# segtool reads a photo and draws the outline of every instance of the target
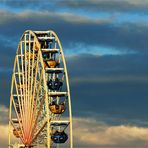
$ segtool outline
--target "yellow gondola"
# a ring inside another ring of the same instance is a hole
[[[47,60],[45,60],[44,63],[44,68],[48,68],[46,67],[50,68],[54,68],[59,65],[59,62],[55,60],[51,59]]]
[[[33,53],[26,52],[26,60],[30,60],[28,59],[33,60],[33,56],[34,58],[35,60],[37,57],[37,55],[35,54],[33,55]]]
[[[18,138],[22,137],[22,133],[21,128],[17,127],[19,128],[14,128],[13,131],[14,136],[17,138]]]
[[[36,42],[34,43],[33,44],[31,48],[33,48],[33,49],[36,53],[39,49],[38,46],[39,46]]]
[[[66,103],[60,103],[62,104],[57,105],[59,104],[50,104],[49,107],[50,111],[55,114],[60,114],[64,113],[66,109],[65,104]]]
[[[17,88],[20,90],[21,89],[25,89],[25,85],[21,84],[17,84]]]

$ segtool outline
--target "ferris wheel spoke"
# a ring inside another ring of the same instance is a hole
[[[36,124],[37,121],[36,121],[38,117],[37,118],[38,114],[36,115],[32,114],[34,113],[37,113],[40,111],[37,112],[37,103],[39,96],[40,88],[42,80],[42,75],[44,74],[42,74],[39,81],[38,86],[36,90],[35,94],[33,94],[33,98],[31,99],[35,100],[35,104],[33,100],[32,106],[33,104],[33,106],[34,107],[30,108],[30,112],[32,116],[30,116],[30,120],[29,118],[30,124],[29,125],[30,129],[29,136],[30,134],[29,138],[30,140],[30,137],[35,128]],[[35,119],[35,123],[33,125],[32,122],[34,122]],[[45,100],[43,99],[42,99],[43,101]]]
[[[35,96],[34,95],[35,91],[40,91],[35,89],[37,88],[35,87],[36,85],[36,80],[35,79],[38,72],[37,70],[38,66],[38,60],[36,63],[36,67],[35,72],[36,70],[35,74],[36,72],[35,76],[33,75],[34,65],[34,58],[35,60],[34,56],[35,58],[34,53],[34,49],[33,51],[33,56],[31,68],[32,68],[32,72],[31,76],[33,77],[31,80],[31,86],[30,87],[32,88],[27,87],[29,88],[28,92],[29,91],[31,92],[29,93],[31,97],[30,96],[29,103],[29,110],[30,116],[28,117],[31,117],[27,120],[31,121],[27,123],[29,123],[28,127],[29,127],[28,141],[31,141],[32,130],[33,124],[32,123],[34,120],[34,114],[32,113],[35,113],[35,102],[34,104]],[[34,90],[32,93],[33,87],[34,86]],[[34,85],[33,84],[33,78],[34,80]],[[30,77],[30,74],[27,76]],[[29,56],[30,58],[30,55]]]
[[[27,135],[27,129],[28,125],[27,122],[28,124],[27,119],[27,113],[26,112],[28,108],[28,103],[27,105],[28,101],[29,95],[27,92],[28,87],[27,84],[27,80],[28,82],[27,77],[27,65],[25,60],[26,58],[26,37],[25,35],[25,42],[23,43],[25,48],[25,52],[24,49],[22,49],[22,41],[21,44],[21,55],[22,55],[24,50],[24,55],[22,56],[21,57],[21,61],[22,69],[21,67],[23,75],[22,76],[23,89],[24,93],[23,92],[24,98],[24,102],[23,106],[24,110],[25,114],[24,112],[23,120],[25,120],[24,127],[25,135],[24,139]]]
[[[35,74],[32,79],[33,79],[33,83],[32,87],[33,91],[33,96],[35,94],[36,86],[35,88],[36,84],[36,81],[37,83],[36,78],[38,73],[39,63],[39,58],[38,58],[36,63]]]
[[[18,113],[17,112],[16,105],[14,99],[12,97],[12,101],[13,103],[14,109],[16,113],[19,125],[19,127],[21,130],[22,136],[20,133],[19,135],[22,141],[24,142],[23,138],[24,136],[24,132],[22,127],[21,120],[19,117]]]
[[[20,133],[20,132],[16,131],[16,132],[19,136],[20,137],[22,142],[24,142],[24,141],[21,134]],[[13,126],[14,129],[18,129],[17,128],[13,123],[14,122],[10,121],[12,126]],[[20,131],[22,132],[24,131]]]
[[[41,127],[34,135],[34,137],[32,141],[33,142],[37,137],[44,128],[46,126],[47,122],[46,120]]]
[[[35,51],[33,49],[33,58],[32,62],[31,75],[31,85],[30,83],[31,87],[30,85],[31,89],[30,93],[32,94],[33,92],[32,93],[33,89],[33,84],[34,72],[33,74],[34,70],[34,66],[36,66],[34,58],[35,57],[34,53]],[[32,100],[33,102],[33,99]]]
[[[26,96],[25,94],[25,100],[24,98],[25,102],[24,106],[25,108],[25,114],[26,112],[28,108],[27,101],[28,103],[27,99],[28,101],[27,89],[28,91],[27,84],[27,80],[28,82],[27,75],[28,70],[27,67],[27,60],[26,62],[27,56],[27,55],[26,51],[27,53],[26,48],[26,34],[22,37],[24,38],[23,41],[24,39],[23,45],[24,43],[24,78],[25,92]],[[26,132],[27,128],[27,120],[25,120],[25,128],[24,126]],[[26,113],[24,117],[26,119],[27,119],[27,115]]]
[[[43,77],[43,70],[41,73],[41,76],[37,85],[37,88],[35,88],[35,91],[33,95],[34,97],[35,102],[34,107],[34,113],[36,111],[37,103],[37,102],[39,98],[39,94],[41,86],[41,84]]]
[[[31,107],[31,112],[33,112],[34,114],[35,110],[35,102],[34,104],[35,99],[36,85],[37,84],[36,81],[37,83],[36,79],[38,71],[37,72],[38,67],[38,63],[39,61],[38,59],[36,63],[35,76],[33,76],[32,81],[33,79],[32,84],[33,82],[31,89],[32,98]],[[32,123],[34,119],[33,117],[33,114],[31,114],[31,119]],[[32,93],[32,91],[33,91],[33,92]]]
[[[18,55],[16,60],[17,60],[17,67],[18,67],[18,78],[19,78],[18,82],[16,82],[16,77],[15,77],[15,85],[16,85],[17,94],[20,94],[21,97],[21,99],[20,98],[18,99],[19,100],[19,105],[21,107],[20,110],[21,110],[21,118],[24,115],[24,96],[23,96],[23,92],[22,92],[22,81],[21,81],[21,76],[23,76],[20,74],[21,72],[20,72],[20,63],[19,63],[19,60]],[[18,87],[19,87],[19,88]],[[21,100],[21,101],[20,101]]]
[[[15,102],[15,106],[16,106],[16,103],[17,103],[17,108],[16,109],[17,109],[17,114],[20,114],[21,120],[24,125],[24,120],[23,120],[23,112],[24,110],[23,110],[23,104],[22,104],[22,101],[20,101],[20,96],[18,92],[18,87],[17,86],[16,78],[14,77],[14,83],[15,83],[16,93],[18,94],[16,96],[17,96],[17,99],[16,100],[17,100],[17,102],[14,101]],[[21,97],[23,97],[21,96]],[[21,98],[22,99],[22,98]],[[13,99],[14,100],[14,99]],[[18,108],[18,109],[17,108]]]
[[[36,128],[37,127],[37,122],[39,117],[41,113],[41,111],[45,100],[45,96],[42,97],[42,98],[39,109],[36,111],[36,109],[34,109],[34,114],[36,112],[36,118],[35,121],[32,123],[32,129],[30,130],[30,134],[31,134],[30,136],[34,133],[34,131]],[[36,107],[35,107],[36,108]],[[32,119],[31,119],[32,120]]]
[[[31,67],[31,71],[30,78],[31,76],[30,90],[30,97],[31,95],[30,102],[30,116],[29,114],[30,119],[30,123],[29,128],[30,126],[29,135],[29,139],[28,137],[29,141],[31,137],[31,134],[33,134],[31,128],[33,127],[31,125],[33,121],[33,110],[34,104],[33,106],[34,102],[34,98],[32,90],[33,92],[33,76],[34,78],[33,72],[35,64],[34,66],[35,62],[35,59],[34,61],[35,56],[34,53],[34,49],[33,51],[33,58]]]
[[[29,46],[27,50],[28,50],[28,62],[27,66],[28,72],[27,79],[28,77],[28,86],[27,84],[28,90],[27,88],[28,96],[28,103],[29,103],[30,97],[29,99],[30,87],[30,68],[31,70],[30,61],[31,63],[30,58],[31,54],[30,56],[31,52],[30,54],[30,34],[29,36],[28,44]],[[29,105],[29,104],[28,104],[28,105]]]

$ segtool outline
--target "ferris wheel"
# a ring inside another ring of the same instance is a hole
[[[27,30],[23,34],[19,43],[15,58],[13,71],[12,78],[10,99],[9,122],[9,143],[8,148],[55,148],[62,147],[73,148],[72,125],[72,114],[70,92],[68,76],[63,50],[60,41],[57,36],[56,33],[51,30],[47,31],[35,31]]]

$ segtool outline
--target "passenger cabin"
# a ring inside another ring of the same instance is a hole
[[[35,53],[33,56],[33,53],[26,52],[26,60],[32,60],[37,58],[37,55]]]
[[[70,122],[68,121],[51,121],[51,130],[52,128],[51,132],[52,130],[51,137],[51,141],[52,139],[53,143],[60,144],[65,143],[67,141],[68,137],[68,136],[65,132],[65,130],[68,126]]]
[[[17,138],[18,138],[22,137],[22,133],[21,128],[17,127],[19,128],[14,128],[13,131],[13,135]]]
[[[19,103],[17,102],[15,103],[16,109],[18,114],[20,114],[20,110]]]
[[[52,135],[51,133],[51,138],[54,143],[58,144],[65,143],[67,140],[68,139],[68,135],[63,131],[61,132],[58,131],[54,132]]]
[[[20,90],[21,89],[25,89],[25,85],[21,84],[17,84],[17,88]]]
[[[53,103],[52,102],[49,106],[50,111],[55,114],[61,114],[65,112],[66,108],[66,107],[64,102],[59,104]]]
[[[59,64],[59,62],[55,60],[51,59],[46,59],[48,60],[44,60],[44,68],[56,68]]]
[[[57,77],[55,80],[56,81],[49,80],[47,83],[48,89],[55,90],[57,90],[58,91],[61,87],[63,85],[63,81],[62,83]]]

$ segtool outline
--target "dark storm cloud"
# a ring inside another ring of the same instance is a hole
[[[77,9],[77,8],[82,10],[83,9],[87,11],[94,11],[111,12],[144,12],[148,12],[148,1],[144,0],[141,1],[137,0],[120,0],[122,1],[116,0],[84,0],[63,0],[59,1],[56,1],[59,6],[64,6],[70,8]]]
[[[51,1],[47,0],[41,0],[43,1],[37,0],[20,0],[22,1],[16,0],[3,0],[2,2],[1,0],[1,5],[6,6],[12,9],[18,9],[16,8],[24,10],[22,9],[30,9],[34,8],[34,10],[41,10],[39,9],[46,10],[44,9],[51,10],[51,8],[53,12],[54,9],[52,8],[56,8],[52,6],[54,6],[54,0],[49,0]]]
[[[108,57],[108,56],[97,57],[89,55],[90,56],[79,56],[72,59],[68,59],[68,66],[71,83],[73,105],[74,111],[74,115],[82,115],[86,116],[91,115],[96,116],[100,119],[104,120],[111,124],[134,123],[132,124],[146,125],[148,121],[147,116],[148,111],[147,107],[148,101],[148,94],[146,90],[148,83],[148,70],[147,66],[148,60],[143,56],[126,56],[128,55],[120,56],[112,56]],[[140,122],[141,119],[144,122]]]
[[[26,9],[32,9],[33,6],[34,8],[34,10],[53,10],[51,11],[60,10],[65,8],[74,9],[78,9],[76,8],[83,10],[92,11],[113,12],[147,12],[148,8],[148,2],[145,0],[141,1],[137,0],[125,0],[121,1],[115,0],[77,0],[41,0],[43,1],[37,0],[21,0],[23,1],[15,0],[3,0],[2,2],[1,0],[1,5],[7,6],[10,8],[18,8],[23,10]]]
[[[71,25],[67,26],[67,31],[63,33],[67,35],[66,36],[70,37],[68,41],[70,42],[70,40],[75,42],[78,43],[83,43],[87,45],[92,45],[108,47],[122,51],[127,50],[142,52],[146,52],[148,51],[147,46],[147,39],[148,35],[147,30],[148,32],[148,26],[140,24],[134,24],[130,23],[118,25],[114,25],[113,23],[103,24],[95,24],[89,23],[91,24],[87,24]],[[68,30],[72,30],[70,31],[68,33]]]
[[[109,20],[99,19],[101,20],[94,20],[88,17],[80,16],[75,15],[70,13],[63,13],[45,12],[36,12],[28,11],[17,14],[18,13],[13,13],[6,11],[0,11],[1,21],[0,26],[4,28],[0,30],[3,35],[6,36],[10,35],[10,36],[15,34],[15,37],[18,33],[17,32],[23,31],[27,29],[46,29],[53,28],[63,31],[61,30],[65,30],[67,26],[73,25],[77,25],[75,27],[80,24],[91,24],[89,23],[96,24],[106,24]],[[70,19],[73,18],[73,20]],[[69,31],[68,29],[67,31]]]
[[[127,23],[115,25],[114,20],[108,19],[93,19],[88,17],[73,15],[75,14],[65,13],[42,12],[32,12],[28,11],[18,14],[4,11],[0,11],[1,17],[0,30],[2,35],[11,39],[11,35],[12,36],[19,38],[24,30],[28,29],[37,30],[43,30],[52,29],[56,31],[60,38],[65,48],[69,48],[74,47],[76,43],[78,44],[82,44],[87,47],[87,45],[94,46],[102,46],[111,48],[123,51],[128,50],[139,52],[143,52],[146,53],[147,51],[148,26],[144,24],[140,23],[135,24],[133,23]]]
[[[0,36],[0,48],[1,52],[0,57],[0,66],[1,70],[3,69],[7,69],[11,68],[13,64],[14,58],[16,51],[14,47],[13,40],[12,38],[12,41],[8,41],[7,39],[2,39]],[[17,46],[16,47],[17,49]]]
[[[121,75],[129,76],[129,74],[133,76],[138,76],[142,74],[147,75],[148,73],[148,68],[144,68],[148,66],[147,62],[148,63],[147,55],[140,55],[136,54],[126,55],[112,55],[100,56],[96,56],[88,54],[84,55],[79,55],[67,58],[68,62],[68,65],[73,65],[72,67],[73,71],[77,71],[77,73],[72,73],[72,75],[73,77],[78,76],[78,75],[83,77],[84,76],[88,76],[93,75],[93,77],[92,79],[97,76],[97,77],[102,76],[106,76],[106,75],[110,77],[110,76]],[[85,68],[85,71],[82,71],[82,67]],[[88,68],[90,67],[91,69]],[[70,69],[70,66],[69,67]]]
[[[3,104],[8,106],[9,102],[10,89],[11,83],[11,76],[13,67],[14,59],[16,51],[14,47],[15,47],[13,43],[13,40],[9,42],[6,38],[6,41],[4,38],[0,37],[0,52],[1,50],[0,57],[0,104]]]
[[[2,72],[1,70],[0,75],[0,104],[2,104],[8,106],[9,106],[10,94],[11,79],[12,71],[10,70],[8,71],[4,71]]]

